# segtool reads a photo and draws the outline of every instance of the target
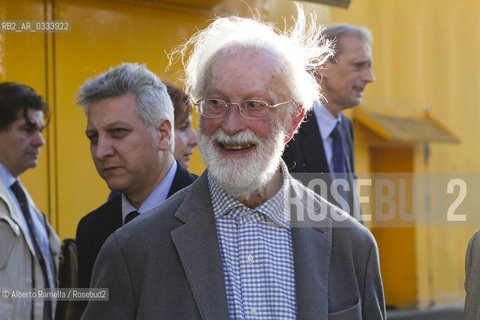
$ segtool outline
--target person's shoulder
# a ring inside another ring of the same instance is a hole
[[[295,208],[297,218],[299,217],[307,221],[305,225],[310,225],[322,228],[328,226],[332,228],[332,234],[352,243],[358,241],[370,243],[375,243],[374,237],[368,229],[358,221],[346,212],[331,203],[295,179],[291,178],[291,183],[293,190],[292,196],[298,198],[303,205],[300,209],[303,213],[299,211],[299,208]],[[293,201],[294,204],[299,201]]]
[[[196,175],[190,172],[177,162],[177,170],[178,174],[181,178],[187,182],[191,183],[197,179],[198,177],[198,175]]]
[[[341,246],[349,248],[358,248],[353,250],[352,251],[360,250],[358,249],[362,248],[369,249],[373,246],[377,247],[376,241],[373,235],[368,228],[363,225],[354,218],[349,216],[349,220],[341,223],[333,223],[333,231],[332,233],[338,244]]]
[[[480,230],[477,230],[473,235],[471,239],[470,240],[470,244],[475,247],[478,248],[480,248]]]
[[[181,165],[177,160],[177,167],[175,175],[170,188],[168,197],[169,197],[180,190],[188,186],[194,182],[194,181],[199,177],[189,172],[188,170],[181,166]]]
[[[341,123],[341,124],[349,133],[353,132],[353,125],[351,120],[346,116],[342,113],[340,113]]]
[[[351,121],[345,114],[341,113],[340,114],[341,121],[346,123],[351,124]]]
[[[473,235],[470,240],[467,249],[467,257],[470,256],[471,256],[474,254],[480,254],[480,230],[477,230]]]

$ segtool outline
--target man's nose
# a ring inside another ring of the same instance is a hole
[[[114,154],[114,149],[112,145],[108,139],[102,137],[98,137],[98,140],[96,145],[92,146],[92,153],[96,158],[101,160],[105,159]]]
[[[226,133],[230,135],[233,135],[238,132],[242,131],[246,129],[245,123],[246,119],[241,115],[239,110],[239,106],[235,104],[230,104],[230,106],[226,113],[222,123],[222,128],[225,132]]]
[[[45,145],[45,141],[42,135],[41,131],[37,131],[34,133],[34,137],[32,139],[32,144],[36,147],[43,147],[41,146]]]
[[[371,68],[367,68],[364,72],[363,79],[365,82],[370,83],[374,82],[375,81],[375,77],[372,69]]]
[[[197,134],[193,128],[190,128],[190,130],[188,140],[188,145],[192,147],[194,147],[198,145],[198,143]]]

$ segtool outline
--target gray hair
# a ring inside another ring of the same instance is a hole
[[[205,29],[196,33],[184,44],[174,50],[170,57],[171,61],[178,56],[184,61],[188,51],[193,50],[193,52],[185,64],[186,91],[194,103],[204,97],[205,83],[205,72],[211,64],[211,59],[223,49],[233,47],[240,47],[264,50],[273,54],[285,67],[284,78],[295,102],[302,105],[307,111],[313,106],[313,102],[319,98],[320,88],[313,75],[313,70],[324,63],[327,57],[332,54],[327,42],[319,46],[319,38],[321,34],[321,30],[317,25],[315,16],[311,15],[308,27],[302,7],[297,4],[298,16],[292,28],[281,31],[271,24],[262,22],[255,18],[225,17],[216,19]]]
[[[124,63],[94,78],[89,78],[80,89],[77,103],[83,106],[85,113],[88,115],[89,106],[95,102],[104,99],[131,93],[135,94],[139,115],[148,131],[153,135],[159,124],[164,120],[169,120],[172,125],[170,144],[171,151],[173,151],[174,143],[174,111],[172,103],[167,91],[166,87],[157,76],[143,65],[132,63]]]
[[[361,26],[354,26],[349,24],[343,23],[338,23],[327,26],[322,32],[322,41],[327,41],[332,44],[332,48],[334,51],[334,56],[330,57],[330,61],[334,63],[336,62],[335,58],[342,53],[344,49],[341,41],[341,37],[345,35],[350,35],[355,36],[359,39],[366,44],[371,45],[373,38],[370,30],[365,27]]]

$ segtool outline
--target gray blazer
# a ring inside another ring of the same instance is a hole
[[[91,285],[97,288],[109,288],[109,301],[90,301],[81,319],[228,319],[227,299],[221,259],[206,172],[190,186],[177,193],[159,206],[119,229],[107,240],[101,250],[94,267]],[[369,231],[345,213],[333,209],[344,221],[341,226],[335,226],[332,217],[327,217],[311,226],[307,221],[292,229],[292,236],[297,306],[297,319],[343,319],[385,319],[385,308],[383,290],[379,269],[378,252],[375,240]],[[322,208],[330,204],[291,178],[291,194],[299,200],[296,207],[306,209],[308,204],[313,207],[310,216],[317,217]],[[296,211],[295,220],[303,213]]]
[[[472,237],[468,245],[465,264],[465,271],[466,275],[465,284],[466,295],[464,317],[465,320],[476,320],[480,319],[480,229]]]

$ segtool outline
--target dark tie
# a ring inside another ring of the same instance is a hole
[[[15,195],[19,203],[28,227],[34,248],[36,256],[41,266],[44,278],[45,288],[50,288],[49,278],[46,263],[37,241],[38,233],[33,222],[28,202],[26,195],[17,179],[13,185],[12,183],[11,189]],[[51,310],[52,306],[50,300],[44,300],[44,320],[51,319]]]
[[[126,216],[124,225],[128,223],[138,216],[139,214],[139,212],[137,211],[133,211],[127,214],[129,215]]]
[[[337,122],[336,125],[330,135],[332,139],[332,153],[333,171],[333,175],[335,179],[344,179],[345,181],[349,182],[347,171],[346,162],[346,156],[344,151],[340,126],[340,122]],[[337,188],[339,195],[347,202],[349,206],[351,205],[349,191],[344,189],[343,185],[339,185]],[[334,199],[335,204],[347,211],[351,214],[351,209],[341,205]],[[353,186],[349,183],[351,188]]]
[[[332,139],[332,145],[333,167],[333,172],[338,173],[346,172],[346,159],[343,147],[342,137],[340,131],[340,124],[338,121],[335,126],[330,135]]]

